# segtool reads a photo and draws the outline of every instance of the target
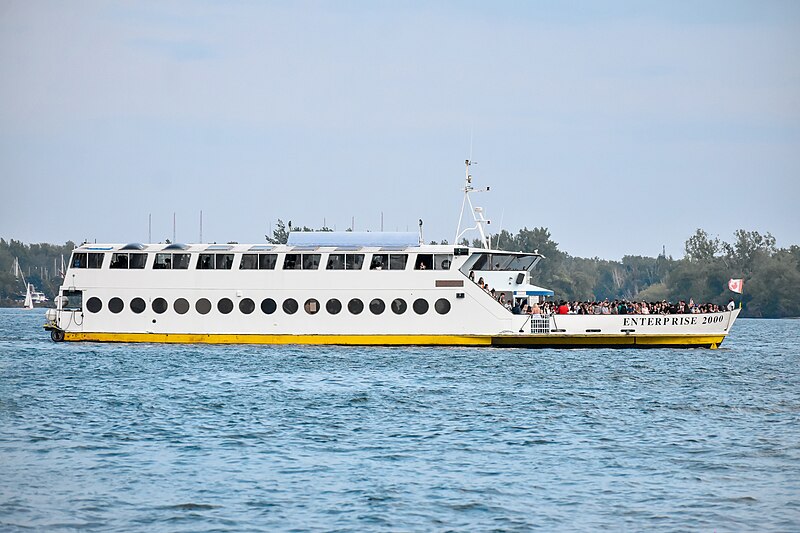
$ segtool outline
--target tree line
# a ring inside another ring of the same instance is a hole
[[[530,252],[537,251],[545,257],[534,270],[534,283],[555,292],[555,299],[582,300],[623,299],[645,301],[666,301],[690,300],[725,304],[731,296],[743,303],[743,316],[772,318],[800,316],[800,246],[794,244],[788,248],[778,248],[774,237],[768,233],[763,235],[756,231],[737,230],[731,243],[712,237],[700,228],[685,242],[685,257],[677,260],[662,254],[656,257],[625,255],[621,261],[575,257],[560,249],[547,227],[526,228],[515,233],[504,230],[492,237],[492,247],[502,250]],[[63,245],[39,244],[25,244],[19,241],[0,239],[0,301],[6,305],[12,304],[24,294],[24,286],[11,272],[14,259],[18,258],[25,277],[52,300],[62,282],[58,272],[62,255],[68,260],[75,243],[68,242]],[[331,231],[327,228],[312,229],[306,226],[288,225],[279,220],[271,234],[266,236],[268,241],[277,244],[285,243],[291,231]],[[730,278],[744,278],[744,294],[739,296],[727,290]],[[480,241],[474,240],[471,246],[480,247]],[[469,245],[468,240],[458,244]]]

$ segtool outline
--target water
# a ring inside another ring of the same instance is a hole
[[[53,343],[40,327],[44,319],[40,311],[0,310],[0,529],[119,531],[329,530],[347,531],[622,530],[799,531],[800,519],[800,320],[740,320],[721,350],[540,350],[449,348],[382,348],[87,344]]]

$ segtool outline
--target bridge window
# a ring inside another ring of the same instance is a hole
[[[89,268],[98,269],[102,267],[103,258],[105,254],[101,253],[74,252],[72,257],[71,266],[73,268]]]
[[[333,253],[328,256],[326,268],[328,270],[361,270],[364,260],[364,254],[353,254]]]

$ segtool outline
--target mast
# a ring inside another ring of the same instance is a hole
[[[475,189],[472,185],[472,177],[469,172],[469,167],[478,163],[468,159],[464,162],[466,167],[465,174],[464,197],[462,201],[462,205],[455,237],[454,244],[457,244],[460,238],[467,232],[472,230],[476,230],[480,233],[480,238],[483,248],[488,249],[490,245],[488,238],[484,229],[484,225],[490,224],[490,220],[485,219],[483,207],[477,207],[473,206],[470,196],[471,193],[488,192],[490,187]],[[473,215],[473,219],[475,226],[466,228],[461,231],[461,225],[464,214],[464,210],[467,203]]]

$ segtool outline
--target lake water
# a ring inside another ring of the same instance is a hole
[[[365,348],[53,343],[42,329],[43,311],[5,310],[0,310],[0,526],[1,530],[194,531],[256,530],[417,531],[638,530],[799,531],[800,519],[800,320],[740,320],[720,350],[542,350],[467,348]]]

